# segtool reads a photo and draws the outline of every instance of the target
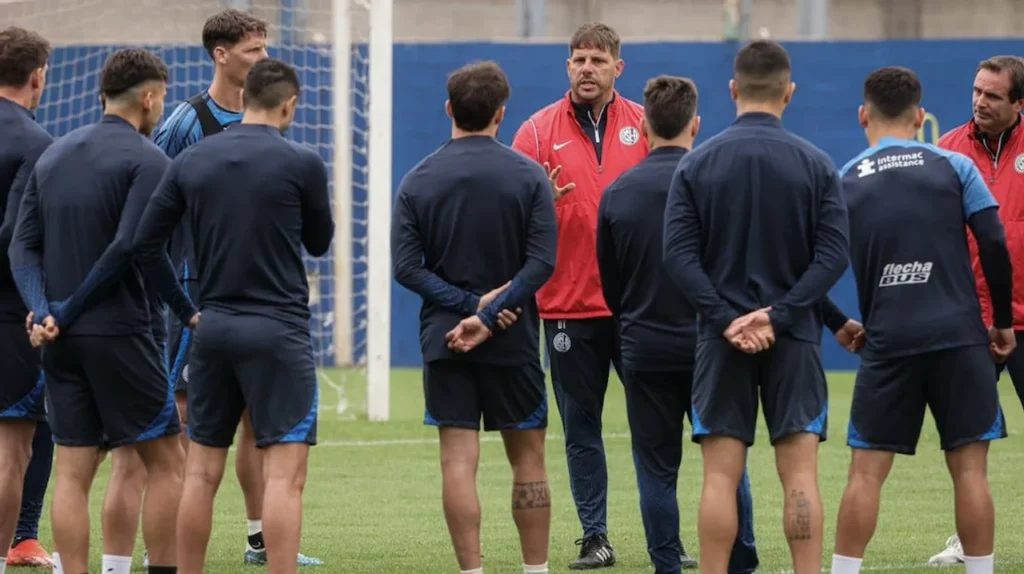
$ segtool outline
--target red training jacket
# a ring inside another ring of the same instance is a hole
[[[604,189],[623,173],[641,161],[648,153],[648,144],[641,130],[643,106],[622,97],[616,92],[613,101],[606,107],[607,120],[602,151],[602,164],[598,166],[596,153],[590,138],[580,127],[569,95],[533,114],[516,133],[512,147],[541,164],[548,163],[551,168],[563,166],[556,184],[563,186],[573,181],[575,188],[555,203],[559,231],[555,270],[553,276],[536,294],[542,319],[582,319],[611,316],[604,300],[596,258],[596,228],[599,203]]]
[[[973,119],[943,135],[937,143],[939,147],[966,155],[972,159],[999,205],[999,214],[1004,226],[1013,270],[1013,329],[1024,330],[1024,127],[1020,122],[1001,138],[1001,145],[994,146],[991,152],[984,145]],[[991,297],[980,263],[976,242],[968,231],[972,263],[985,324],[990,327],[993,323]]]

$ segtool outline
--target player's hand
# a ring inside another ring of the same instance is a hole
[[[446,334],[446,341],[450,350],[461,353],[469,352],[491,337],[492,333],[476,314],[463,320],[453,329]]]
[[[199,323],[201,317],[201,313],[197,312],[197,313],[193,315],[189,321],[189,327],[191,330],[195,330]]]
[[[997,329],[993,327],[989,330],[990,350],[994,359],[998,363],[1002,363],[1006,361],[1012,353],[1016,347],[1016,339],[1015,334],[1012,328],[1006,329]]]
[[[30,335],[30,341],[33,347],[37,348],[49,343],[56,339],[59,334],[59,329],[56,322],[52,316],[47,316],[41,324],[36,324],[32,325],[32,331]]]
[[[852,353],[858,353],[864,346],[866,339],[866,335],[865,330],[862,324],[854,320],[849,319],[840,330],[835,333],[836,340],[847,350]]]
[[[501,330],[505,330],[517,321],[522,312],[522,308],[517,308],[515,312],[506,309],[499,312],[497,319],[497,325]]]
[[[544,168],[548,175],[549,182],[553,191],[554,199],[556,202],[573,190],[575,189],[575,184],[571,182],[560,188],[557,184],[557,180],[562,170],[562,166],[560,165],[552,169],[549,163],[545,161]]]
[[[34,320],[34,312],[30,311],[26,317],[25,327],[27,336],[31,338],[33,330]]]
[[[771,308],[765,308],[747,314],[734,320],[722,335],[737,348],[747,353],[752,354],[766,350],[775,343],[775,336],[768,312]]]
[[[480,298],[476,311],[480,312],[488,306],[502,293],[510,287],[512,281],[509,281],[501,286],[486,293]]]

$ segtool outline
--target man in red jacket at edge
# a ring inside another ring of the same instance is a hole
[[[566,96],[536,112],[517,130],[512,147],[545,166],[552,183],[559,231],[555,273],[537,295],[550,360],[556,403],[562,418],[572,493],[583,531],[579,558],[570,563],[569,569],[589,569],[613,566],[616,555],[607,537],[607,467],[601,432],[602,411],[612,363],[619,372],[618,328],[604,300],[596,257],[596,229],[598,209],[603,190],[624,172],[640,162],[648,154],[648,144],[642,132],[643,106],[621,96],[615,89],[615,80],[623,71],[619,35],[607,25],[593,22],[579,27],[571,38],[567,70],[571,86]]]
[[[1024,59],[1013,56],[995,56],[980,63],[973,84],[973,119],[942,136],[938,142],[939,147],[964,154],[973,160],[1000,206],[999,214],[1004,226],[1013,269],[1013,316],[1018,348],[1004,363],[997,366],[997,374],[1008,371],[1019,398],[1024,406],[1024,351],[1019,349],[1024,340],[1024,129],[1021,112],[1024,107]],[[970,244],[979,297],[986,325],[993,325],[990,294],[981,269],[976,244],[971,237]],[[947,547],[928,561],[933,565],[964,563],[963,551],[958,534],[947,539]]]

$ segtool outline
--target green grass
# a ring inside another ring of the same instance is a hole
[[[302,552],[325,559],[326,566],[311,571],[354,574],[457,572],[442,513],[436,431],[422,425],[423,403],[419,370],[397,370],[393,373],[391,422],[369,423],[362,417],[336,413],[340,386],[351,405],[365,405],[365,382],[358,376],[339,372],[327,373],[333,382],[322,386],[319,445],[312,450],[305,504]],[[953,531],[952,490],[931,417],[926,420],[917,457],[899,457],[884,492],[880,522],[865,561],[865,569],[910,573],[921,567]],[[611,381],[604,415],[606,448],[609,467],[609,530],[620,559],[613,572],[650,572],[641,523],[621,384]],[[1021,512],[1021,473],[1024,468],[1024,441],[1017,430],[1024,426],[1024,415],[1008,378],[1000,384],[1011,437],[995,443],[991,451],[990,476],[997,508],[996,563],[999,572],[1024,572],[1024,548],[1018,543],[1024,520]],[[498,437],[485,435],[478,481],[483,511],[483,552],[487,572],[520,572],[517,536],[509,514],[510,474]],[[755,525],[763,573],[784,571],[790,563],[781,527],[781,492],[763,422],[748,460],[755,504]],[[854,376],[844,373],[830,376],[830,438],[821,448],[820,480],[825,508],[825,567],[829,565],[838,503],[846,481],[849,453],[844,441]],[[577,551],[578,523],[569,490],[560,422],[552,405],[549,432],[548,466],[554,502],[550,562],[553,572],[568,572],[566,565]],[[244,509],[237,481],[229,472],[219,492],[206,572],[253,572],[261,570],[241,565],[245,539]],[[687,438],[679,484],[682,536],[692,554],[697,552],[696,511],[701,484],[700,451]],[[110,465],[105,463],[92,497],[92,554],[99,569],[99,509]],[[50,546],[48,514],[42,526],[42,542]],[[135,563],[141,564],[141,537]]]

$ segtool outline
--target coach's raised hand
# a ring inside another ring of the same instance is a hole
[[[734,320],[722,335],[733,345],[744,352],[752,354],[766,350],[775,343],[775,335],[768,312],[771,308],[764,308],[744,315]]]
[[[562,187],[558,186],[557,181],[562,169],[562,165],[556,166],[553,170],[548,162],[544,162],[543,166],[548,175],[549,182],[553,191],[554,200],[559,200],[574,189],[575,189],[575,183],[571,182]]]

